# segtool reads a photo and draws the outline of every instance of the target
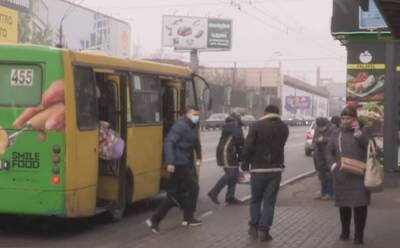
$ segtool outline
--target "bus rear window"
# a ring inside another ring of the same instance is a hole
[[[38,65],[20,64],[0,64],[0,106],[27,107],[35,106],[39,105],[41,101],[43,76],[42,68]]]

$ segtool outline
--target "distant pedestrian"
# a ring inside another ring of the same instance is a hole
[[[251,237],[256,238],[260,241],[267,241],[271,240],[270,229],[273,223],[274,213],[276,202],[281,180],[281,175],[284,169],[284,149],[289,133],[288,127],[281,119],[279,115],[279,108],[273,105],[268,105],[265,110],[265,114],[262,118],[251,125],[245,143],[243,156],[245,161],[243,167],[245,170],[250,168],[251,176],[251,197],[249,230],[248,232]]]
[[[315,133],[313,139],[313,145],[314,151],[313,155],[315,168],[318,173],[318,176],[321,183],[321,190],[319,195],[317,199],[325,200],[329,200],[333,199],[333,189],[332,174],[327,160],[326,149],[329,140],[334,130],[334,128],[327,118],[321,117],[316,119],[316,126]]]
[[[218,196],[221,190],[226,186],[227,186],[225,201],[228,204],[241,204],[242,202],[235,197],[235,192],[239,174],[239,164],[241,161],[241,155],[244,143],[243,124],[241,120],[242,112],[241,108],[234,108],[231,115],[225,119],[225,123],[222,129],[221,135],[216,152],[218,166],[223,167],[225,173],[217,182],[208,194],[210,198],[215,204],[219,204]]]
[[[367,158],[367,151],[370,138],[367,134],[360,129],[360,123],[358,119],[356,110],[348,107],[341,112],[341,126],[331,138],[328,144],[327,153],[329,163],[332,164],[333,178],[335,197],[335,204],[340,210],[340,216],[342,227],[342,231],[340,237],[341,240],[348,240],[350,237],[350,228],[352,213],[354,214],[355,229],[354,244],[363,244],[364,231],[367,217],[368,206],[370,203],[370,194],[364,186],[364,177],[340,170],[342,157],[350,158],[359,161],[366,162]]]
[[[340,128],[340,122],[341,120],[339,116],[334,116],[331,118],[331,122],[336,128]]]
[[[146,220],[146,224],[150,227],[153,232],[159,233],[159,225],[161,221],[172,207],[177,206],[182,208],[184,213],[182,225],[187,226],[197,226],[203,223],[194,217],[199,190],[198,179],[196,173],[196,169],[194,159],[194,151],[197,156],[196,164],[201,165],[201,147],[198,133],[199,113],[199,109],[194,106],[189,106],[186,111],[186,116],[182,119],[175,122],[167,136],[164,145],[165,157],[165,161],[167,165],[167,170],[170,174],[169,185],[167,191],[167,195],[155,213],[151,218]]]

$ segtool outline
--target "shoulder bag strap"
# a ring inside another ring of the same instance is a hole
[[[340,132],[338,138],[338,144],[340,156],[342,153],[342,132]]]

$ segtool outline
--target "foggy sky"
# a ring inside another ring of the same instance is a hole
[[[232,50],[228,52],[205,52],[200,54],[200,63],[204,65],[219,66],[232,66],[235,61],[239,67],[246,66],[278,66],[278,60],[282,62],[283,69],[285,73],[305,79],[312,84],[316,82],[316,66],[321,65],[321,74],[323,78],[333,77],[336,82],[344,82],[346,77],[346,51],[338,41],[334,41],[330,34],[330,24],[332,13],[332,0],[236,0],[237,5],[233,6],[230,4],[231,0],[96,0],[74,0],[85,6],[127,21],[131,24],[133,53],[146,57],[150,56],[161,48],[161,38],[162,16],[174,14],[204,17],[203,16],[228,18],[233,20],[233,41]],[[187,54],[181,53],[175,56],[187,58]],[[240,4],[241,10],[237,9]]]

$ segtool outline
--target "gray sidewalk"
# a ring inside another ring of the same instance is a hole
[[[271,233],[274,238],[272,242],[264,243],[259,243],[250,239],[247,234],[248,206],[233,206],[216,208],[211,215],[204,217],[202,226],[189,228],[180,226],[180,223],[173,223],[167,219],[160,227],[162,232],[158,235],[149,233],[149,235],[124,246],[138,248],[143,247],[150,248],[165,247],[178,248],[182,247],[189,248],[204,248],[208,247],[229,248],[257,247],[286,248],[328,248],[355,247],[351,241],[339,241],[340,223],[338,211],[333,205],[333,201],[325,202],[317,201],[313,199],[318,190],[319,184],[317,178],[313,176],[283,188],[280,193],[273,228]],[[360,247],[377,248],[395,248],[400,247],[400,189],[389,189],[382,193],[373,195],[368,217],[365,235],[365,245]]]

